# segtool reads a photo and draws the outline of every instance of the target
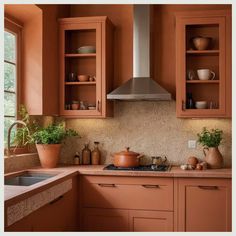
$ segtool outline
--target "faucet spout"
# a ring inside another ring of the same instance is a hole
[[[18,124],[20,124],[26,127],[28,132],[30,131],[28,129],[26,123],[20,120],[16,120],[9,128],[8,131],[8,135],[7,140],[8,138],[7,154],[8,158],[11,154],[10,147],[10,141],[11,131],[14,126]]]

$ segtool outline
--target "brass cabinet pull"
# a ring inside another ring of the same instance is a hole
[[[101,187],[116,187],[116,185],[114,184],[107,184],[99,183],[101,184],[97,184]]]
[[[160,186],[158,185],[141,185],[145,188],[160,188]]]
[[[199,185],[198,188],[208,190],[217,190],[218,188],[218,186],[203,186]]]
[[[49,204],[53,204],[57,202],[63,198],[63,195],[59,196],[59,197],[55,199],[50,202],[49,203]]]

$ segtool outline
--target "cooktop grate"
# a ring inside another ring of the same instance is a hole
[[[170,165],[149,165],[134,167],[127,168],[125,167],[117,167],[112,164],[109,165],[105,167],[104,166],[104,170],[109,170],[126,171],[168,171],[170,169]]]

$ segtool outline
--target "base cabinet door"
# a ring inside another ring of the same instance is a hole
[[[179,218],[178,231],[209,231],[213,232],[224,231],[231,231],[231,180],[223,179],[179,179],[179,186],[178,207],[179,211],[178,214]]]
[[[128,210],[111,209],[91,208],[84,208],[83,210],[82,225],[82,231],[91,232],[108,232],[129,231],[128,222]]]
[[[78,202],[78,179],[76,175],[72,180],[72,189],[57,198],[53,200],[49,203],[41,207],[22,219],[9,226],[5,228],[5,231],[12,231],[17,232],[26,231],[43,232],[45,231],[50,232],[77,231],[79,230],[78,217],[79,219]]]
[[[150,211],[149,211],[131,210],[129,213],[129,219],[130,231],[135,232],[164,232],[173,231],[173,212]]]

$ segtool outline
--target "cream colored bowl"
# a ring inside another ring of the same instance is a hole
[[[195,103],[195,107],[198,109],[206,109],[207,107],[207,101],[196,101]]]

